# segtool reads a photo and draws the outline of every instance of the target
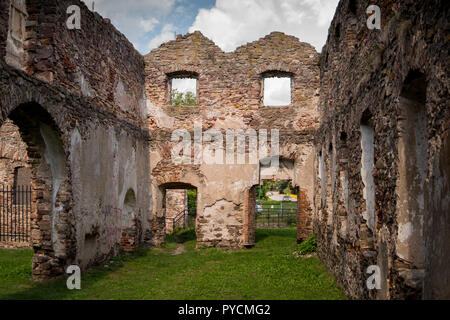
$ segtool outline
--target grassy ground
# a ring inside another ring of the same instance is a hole
[[[282,201],[264,200],[258,200],[262,205],[264,208],[274,206],[274,208],[279,209],[279,208],[282,202],[282,204],[283,208],[288,209],[297,209],[297,202],[289,201]]]
[[[256,213],[256,222],[259,227],[263,228],[272,225],[284,226],[288,226],[295,227],[297,218],[297,202],[285,201],[282,202],[283,214],[281,214],[281,202],[270,200],[265,201],[260,201],[262,205],[262,211]]]
[[[92,269],[86,274],[82,275],[81,290],[70,291],[66,287],[64,278],[43,283],[36,283],[31,280],[31,250],[0,250],[0,299],[173,299],[177,300],[188,299],[346,299],[326,269],[317,258],[295,258],[292,252],[296,250],[295,229],[257,230],[257,243],[254,249],[239,250],[195,249],[194,233],[184,233],[176,239],[170,236],[164,248],[150,250],[141,249],[131,255],[116,257],[108,267],[102,266]],[[175,240],[185,242],[180,245]]]

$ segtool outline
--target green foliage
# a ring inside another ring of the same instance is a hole
[[[268,186],[266,184],[256,187],[256,199],[259,200],[269,200],[267,193],[269,190]]]
[[[280,193],[281,194],[297,194],[297,190],[295,189],[291,189],[289,181],[264,181],[263,185],[258,186],[256,189],[256,196],[258,200],[269,200],[268,195],[267,197],[267,192],[271,191],[275,191]]]
[[[310,254],[311,253],[316,252],[317,246],[316,235],[314,234],[300,244],[299,243],[298,249],[298,253],[300,253],[302,255]]]
[[[194,213],[195,214],[196,205],[197,201],[197,191],[196,189],[192,189],[187,191],[188,195],[188,208],[190,213]]]
[[[174,89],[171,93],[171,101],[172,105],[177,106],[195,106],[197,103],[195,94],[189,91],[184,94]]]

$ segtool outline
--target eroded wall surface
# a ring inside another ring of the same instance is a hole
[[[319,116],[317,109],[319,81],[318,72],[318,54],[311,45],[300,42],[297,38],[275,32],[259,40],[237,48],[234,52],[226,53],[199,32],[183,36],[178,36],[176,40],[162,45],[145,56],[147,107],[148,116],[147,123],[151,137],[151,170],[154,207],[153,218],[155,231],[163,229],[164,215],[162,201],[165,185],[184,183],[196,187],[198,192],[197,205],[197,235],[198,245],[208,246],[241,247],[254,244],[254,236],[248,236],[254,226],[254,215],[248,213],[255,208],[251,203],[251,189],[261,181],[259,160],[253,164],[248,161],[243,164],[223,164],[194,162],[201,153],[193,150],[191,155],[192,161],[186,164],[175,164],[170,153],[179,142],[171,142],[172,132],[182,129],[188,131],[193,147],[196,125],[203,133],[209,130],[221,131],[225,141],[226,130],[254,130],[258,133],[263,129],[268,130],[268,149],[270,155],[271,141],[271,129],[279,129],[280,157],[291,160],[294,164],[289,177],[294,186],[299,186],[305,195],[306,203],[312,204],[313,191],[313,135],[319,123]],[[292,81],[292,103],[285,107],[269,107],[263,105],[263,77],[266,73],[272,75],[290,74]],[[187,76],[197,77],[197,106],[172,106],[170,100],[170,78]],[[306,231],[300,235],[305,236],[311,233],[313,225],[309,222],[304,224]],[[306,212],[311,208],[301,208]],[[154,239],[158,243],[164,240]]]
[[[165,232],[168,234],[172,232],[177,227],[183,227],[185,223],[185,220],[183,215],[187,209],[187,190],[166,190],[166,201],[165,206],[166,228]]]
[[[315,168],[314,229],[318,236],[318,250],[320,258],[330,269],[349,297],[361,299],[450,298],[450,272],[448,267],[450,246],[449,237],[450,228],[448,154],[450,111],[448,103],[449,93],[449,49],[448,34],[450,9],[446,1],[386,1],[377,3],[381,9],[381,30],[369,30],[366,25],[367,18],[366,9],[373,2],[342,0],[330,28],[328,40],[321,56],[321,87],[320,110],[323,120],[316,136]],[[380,267],[381,290],[370,290],[365,284],[370,275],[365,272],[371,265]]]
[[[0,129],[0,137],[2,138],[0,141],[0,180],[4,185],[13,186],[15,178],[14,175],[16,168],[29,167],[27,163],[28,159],[26,148],[26,145],[23,141],[20,135],[19,128],[10,120],[4,123]]]
[[[8,66],[4,61],[6,41],[8,32],[8,1],[1,1],[0,20],[0,108],[0,124],[10,120],[19,128],[20,134],[27,147],[28,163],[32,170],[32,204],[35,209],[32,215],[31,228],[32,242],[35,254],[33,258],[33,275],[43,277],[55,276],[62,273],[68,264],[78,264],[84,269],[93,264],[102,262],[117,254],[122,243],[129,249],[148,241],[152,238],[149,218],[151,209],[150,170],[148,132],[144,125],[144,79],[143,58],[124,37],[112,25],[97,14],[90,12],[81,1],[40,1],[26,0],[27,17],[24,42],[25,58],[22,68]],[[67,30],[67,7],[74,4],[81,8],[81,30]],[[6,138],[2,136],[2,146]]]

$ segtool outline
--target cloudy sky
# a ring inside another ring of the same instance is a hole
[[[233,51],[239,46],[248,42],[254,41],[274,31],[280,31],[297,37],[302,41],[311,43],[320,52],[326,40],[329,25],[332,19],[339,0],[82,0],[90,7],[95,2],[94,9],[105,18],[110,18],[112,22],[134,45],[142,54],[146,54],[164,42],[174,39],[176,34],[184,34],[198,30],[213,41],[226,52]]]

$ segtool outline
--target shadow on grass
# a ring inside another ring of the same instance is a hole
[[[94,286],[96,282],[100,281],[106,278],[110,272],[114,272],[119,270],[124,267],[126,262],[132,261],[146,255],[150,249],[146,248],[140,248],[130,253],[124,253],[110,260],[110,263],[106,269],[104,263],[99,266],[90,267],[87,271],[82,273],[81,278],[81,290],[68,290],[66,282],[69,276],[70,275],[62,275],[54,279],[41,281],[35,281],[31,280],[31,276],[25,284],[21,281],[20,286],[30,286],[19,291],[8,294],[0,294],[0,300],[53,300],[76,299],[80,299],[84,300],[91,299],[95,299],[95,297],[88,297],[78,296],[77,294]],[[18,284],[10,282],[14,286]],[[30,270],[31,268],[31,261],[30,263]]]
[[[256,229],[255,236],[255,242],[257,243],[262,241],[268,237],[280,237],[296,239],[296,228],[293,227],[289,228],[278,228],[280,229],[272,228],[260,228]],[[291,232],[286,232],[287,230]]]
[[[195,228],[190,228],[188,229],[178,230],[169,235],[166,236],[166,242],[169,243],[185,243],[189,241],[195,241],[196,239],[196,233]]]

